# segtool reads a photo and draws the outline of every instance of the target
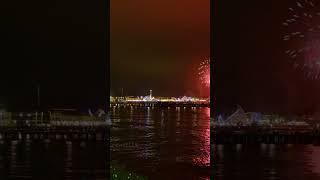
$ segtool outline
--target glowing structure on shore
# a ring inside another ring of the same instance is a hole
[[[111,103],[118,102],[196,102],[194,103],[201,102],[208,102],[209,104],[209,99],[193,97],[189,97],[185,96],[181,97],[152,97],[150,100],[149,96],[144,96],[136,97],[132,96],[128,96],[123,98],[122,99],[118,97],[110,97],[110,101]]]
[[[210,59],[206,59],[202,61],[199,66],[198,71],[199,81],[200,79],[201,84],[205,86],[206,87],[210,87]]]
[[[320,6],[319,1],[309,0],[299,0],[294,2],[294,6],[290,7],[288,11],[289,14],[285,21],[281,24],[285,27],[285,33],[282,39],[287,42],[287,48],[285,52],[292,60],[293,65],[295,69],[299,69],[303,71],[308,79],[320,79]]]
[[[152,94],[152,90],[149,90],[149,94],[145,96],[134,96],[118,97],[110,96],[110,101],[111,103],[120,102],[179,102],[200,103],[209,103],[210,101],[211,100],[207,98],[189,97],[185,96],[181,97],[154,97]]]

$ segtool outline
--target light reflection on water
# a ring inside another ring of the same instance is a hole
[[[154,179],[208,179],[210,174],[210,120],[209,118],[210,108],[162,108],[130,107],[118,107],[112,111],[111,118],[114,126],[111,131],[111,159],[116,163],[125,169],[134,171],[138,174]]]
[[[107,150],[105,143],[90,142],[85,146],[81,146],[81,142],[61,141],[62,142],[38,141],[5,141],[0,143],[0,179],[37,179],[41,180],[46,179],[105,179],[107,178],[106,154]]]
[[[232,145],[213,145],[214,152],[214,173],[215,171],[214,179],[224,179],[228,180],[239,179],[245,179],[250,180],[261,179],[272,180],[270,179],[291,180],[316,180],[320,179],[320,146],[308,145],[282,145],[268,144],[246,145],[238,145],[234,144]]]

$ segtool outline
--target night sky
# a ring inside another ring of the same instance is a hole
[[[107,64],[107,2],[100,0],[96,1],[84,0],[52,0],[46,1],[32,0],[30,1],[6,1],[1,3],[0,12],[1,29],[0,27],[1,45],[0,51],[1,67],[0,76],[1,80],[0,97],[0,104],[5,104],[8,109],[17,110],[36,108],[36,86],[40,83],[41,101],[41,105],[45,108],[55,107],[58,108],[72,108],[103,107],[107,96],[106,84]]]
[[[111,1],[111,81],[111,95],[121,95],[121,87],[124,91],[124,95],[146,95],[152,88],[154,96],[178,96],[189,95],[200,96],[205,94],[198,84],[196,76],[198,65],[203,58],[209,57],[210,53],[210,0],[204,0],[195,1],[191,0],[178,0],[174,1],[168,0],[137,0],[135,1],[126,0],[122,1]]]
[[[281,39],[287,29],[282,24],[288,16],[288,8],[295,5],[295,1],[286,0],[284,1],[273,0],[267,1],[256,1],[252,0],[240,1],[224,0],[222,1],[214,1],[213,8],[213,56],[215,64],[213,88],[216,100],[215,106],[218,113],[227,112],[234,108],[237,104],[241,105],[246,111],[256,111],[273,113],[294,114],[312,114],[320,110],[320,80],[312,80],[306,77],[304,71],[293,69],[293,64],[285,52],[291,45]],[[303,61],[303,59],[297,59],[297,61]]]

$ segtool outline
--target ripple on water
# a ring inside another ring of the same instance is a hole
[[[176,174],[178,178],[188,179],[198,177],[195,179],[205,179],[209,177],[208,172],[203,172],[203,168],[208,166],[210,162],[210,120],[207,113],[207,109],[203,108],[191,109],[181,109],[179,110],[175,108],[167,109],[156,108],[147,110],[143,108],[137,108],[126,111],[113,111],[115,114],[110,117],[121,117],[117,125],[118,129],[111,129],[111,136],[115,137],[111,143],[112,151],[111,158],[117,161],[119,164],[124,165],[128,168],[147,176],[151,177],[155,176],[166,179],[168,174]],[[138,147],[129,149],[131,148],[121,145],[125,142],[134,142]]]

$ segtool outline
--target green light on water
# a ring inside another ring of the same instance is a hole
[[[130,172],[123,170],[119,168],[116,168],[112,167],[111,170],[111,174],[112,180],[124,180],[128,179],[133,180],[147,180],[148,178],[141,176],[138,175],[132,172]]]

